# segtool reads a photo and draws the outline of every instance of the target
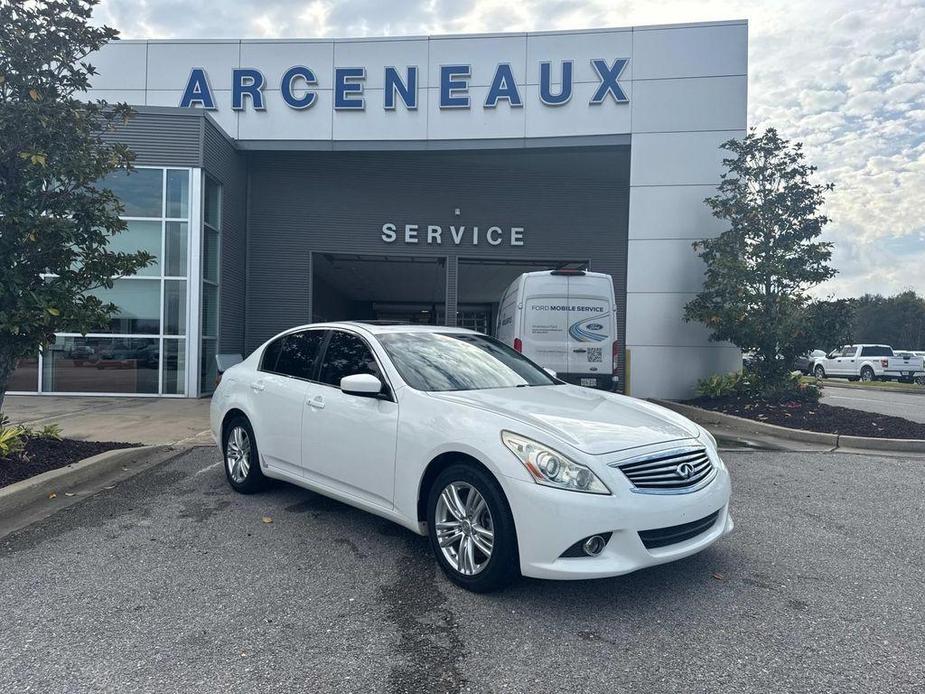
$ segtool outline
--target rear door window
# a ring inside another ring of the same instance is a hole
[[[316,369],[318,352],[326,331],[318,330],[311,330],[286,335],[271,344],[265,351],[261,370],[307,380],[313,380]]]
[[[862,348],[861,356],[886,357],[893,356],[892,352],[889,348],[876,346]]]
[[[347,376],[358,374],[368,374],[383,379],[375,359],[365,341],[353,334],[341,331],[333,331],[322,361],[320,382],[339,388],[341,379]]]

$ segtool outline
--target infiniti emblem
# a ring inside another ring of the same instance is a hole
[[[678,476],[683,479],[687,479],[691,477],[694,471],[693,465],[689,463],[682,463],[677,466],[675,471]]]

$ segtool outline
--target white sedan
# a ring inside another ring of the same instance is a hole
[[[640,400],[564,383],[520,354],[492,338],[465,329],[380,323],[345,322],[302,326],[276,336],[224,374],[211,402],[211,426],[224,455],[226,476],[233,489],[246,494],[259,491],[271,477],[290,482],[387,518],[421,535],[428,535],[440,566],[455,584],[479,592],[500,588],[520,575],[551,579],[578,579],[614,576],[688,556],[706,548],[731,531],[729,475],[711,435],[700,426],[668,410]]]

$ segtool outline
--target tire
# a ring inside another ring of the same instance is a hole
[[[855,382],[859,381],[859,377],[848,377],[847,381],[848,380],[850,382]]]
[[[492,592],[507,586],[519,577],[519,557],[514,520],[502,489],[497,482],[487,471],[470,464],[456,463],[443,470],[434,481],[428,494],[427,512],[428,532],[436,560],[450,581],[467,590],[478,593]],[[466,547],[471,548],[471,555],[466,551]],[[438,539],[438,521],[441,526]],[[446,546],[441,548],[441,538]],[[488,546],[488,555],[483,549]]]
[[[925,376],[917,376],[919,377],[915,377],[914,382],[919,385],[924,386],[925,386]]]
[[[224,427],[223,440],[223,458],[226,477],[231,487],[236,491],[243,494],[250,494],[258,492],[266,488],[269,480],[265,477],[260,469],[258,448],[251,424],[246,417],[239,416],[230,420]]]
[[[826,374],[823,366],[821,365],[816,365],[813,372],[816,378],[821,379],[826,379]]]
[[[875,375],[873,370],[870,366],[866,366],[861,369],[860,376],[861,382],[871,382],[875,380]]]

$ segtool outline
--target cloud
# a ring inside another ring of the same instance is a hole
[[[309,0],[264,0],[260,3],[231,0],[220,3],[190,3],[185,0],[103,0],[96,10],[96,21],[118,27],[126,38],[310,37],[465,33],[586,28],[749,18],[749,123],[760,128],[774,125],[784,136],[803,141],[808,159],[819,166],[818,179],[837,183],[826,210],[832,221],[825,234],[836,245],[835,262],[841,273],[821,290],[845,296],[865,291],[894,292],[912,286],[923,292],[925,168],[925,0],[867,0],[863,3],[840,0],[653,0],[617,3],[612,0],[471,0]]]

